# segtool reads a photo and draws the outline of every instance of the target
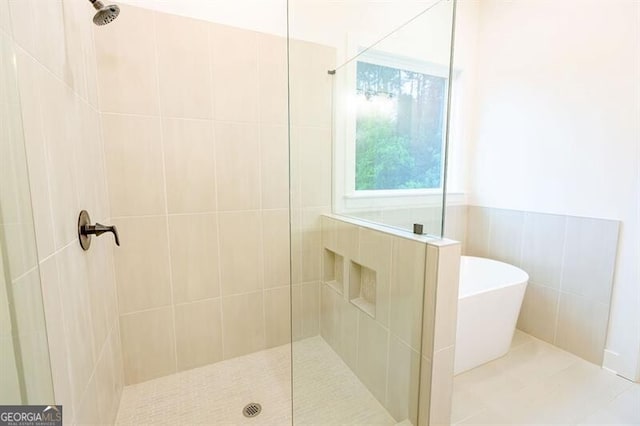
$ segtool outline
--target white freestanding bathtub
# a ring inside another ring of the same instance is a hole
[[[501,262],[484,258],[461,256],[460,279],[454,374],[458,374],[505,355],[510,347],[529,277],[527,273],[517,267]]]

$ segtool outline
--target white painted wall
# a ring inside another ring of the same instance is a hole
[[[639,232],[640,156],[640,3],[633,0],[482,0],[478,38],[478,70],[474,150],[468,153],[471,163],[468,185],[471,204],[552,213],[615,219],[622,221],[607,348],[620,356],[605,358],[605,366],[629,378],[639,379],[640,313]]]

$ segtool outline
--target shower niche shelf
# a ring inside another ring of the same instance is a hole
[[[326,284],[337,292],[342,295],[344,291],[344,257],[330,250],[325,248],[324,251],[324,259],[323,282]]]
[[[375,271],[355,262],[350,261],[349,292],[349,301],[361,310],[375,319],[377,275]]]

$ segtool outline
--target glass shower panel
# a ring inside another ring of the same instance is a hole
[[[10,38],[0,31],[0,131],[0,404],[49,404],[54,401],[42,296],[37,258],[36,245],[19,99],[16,79],[15,52]]]
[[[299,39],[310,40],[333,50],[335,65],[327,70],[333,72],[323,86],[318,86],[305,94],[305,100],[292,97],[292,110],[294,126],[306,109],[320,120],[330,121],[332,135],[331,198],[332,212],[413,231],[413,224],[421,225],[422,233],[441,236],[445,180],[446,154],[450,79],[456,75],[451,72],[451,49],[454,2],[449,0],[404,3],[399,5],[395,2],[335,2],[327,3],[291,0],[290,5],[290,36],[294,42]],[[292,95],[295,95],[296,70],[292,69]],[[295,61],[299,55],[292,49],[291,62]],[[302,103],[312,103],[318,111],[314,111]],[[322,91],[325,96],[313,95],[313,91]]]
[[[415,2],[411,3],[289,0],[289,43],[290,137],[293,424],[392,424],[405,421],[415,425],[429,412],[419,401],[422,353],[422,321],[426,255],[424,241],[412,237],[413,223],[421,224],[423,233],[441,236],[449,90],[453,1]]]

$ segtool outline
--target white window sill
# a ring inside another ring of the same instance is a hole
[[[441,206],[443,195],[441,191],[435,190],[390,190],[388,191],[361,191],[346,195],[341,199],[344,213],[352,211],[398,209],[405,208],[426,207]],[[447,205],[457,205],[466,203],[466,194],[462,192],[451,192],[447,194]]]

